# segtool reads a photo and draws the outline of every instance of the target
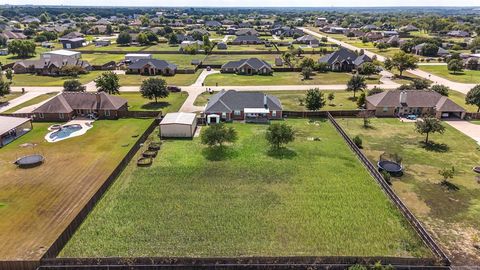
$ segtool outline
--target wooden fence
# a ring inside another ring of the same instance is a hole
[[[347,257],[339,256],[311,257],[307,256],[291,257],[286,256],[284,257],[255,257],[203,258],[169,257],[137,257],[131,258],[123,257],[95,258],[66,258],[46,259],[42,260],[40,269],[46,270],[51,269],[134,269],[217,269],[325,269],[345,269],[354,264],[371,265],[380,262],[384,265],[391,265],[398,269],[447,269],[447,267],[436,265],[434,259],[405,258],[393,257]]]
[[[423,226],[420,222],[406,206],[400,198],[396,194],[378,170],[355,144],[341,127],[335,120],[331,114],[327,112],[327,116],[336,129],[346,142],[372,176],[395,205],[415,230],[427,247],[429,247],[433,253],[439,260],[442,265],[449,266],[451,263],[449,259],[440,247]]]

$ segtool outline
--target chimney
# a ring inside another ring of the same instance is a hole
[[[96,97],[96,108],[97,112],[100,110],[101,106],[101,98],[100,93],[96,93],[94,94]]]
[[[268,108],[267,103],[267,96],[268,95],[264,94],[264,98],[263,103],[264,101],[264,107],[267,108]]]
[[[406,104],[407,102],[407,92],[405,91],[401,91],[400,94],[400,104]]]

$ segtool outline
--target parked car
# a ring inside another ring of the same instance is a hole
[[[411,115],[407,115],[407,117],[406,118],[410,120],[417,120],[417,116],[412,114]]]
[[[168,88],[167,89],[171,92],[180,92],[181,90],[181,88],[177,86],[171,85],[166,87]]]

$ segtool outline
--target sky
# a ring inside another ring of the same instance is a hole
[[[173,0],[173,1],[159,0],[65,0],[0,0],[0,4],[23,5],[29,4],[38,5],[70,5],[93,6],[141,6],[164,7],[170,6],[201,7],[236,7],[240,6],[245,7],[334,7],[364,7],[405,6],[480,6],[480,0],[420,0],[351,0],[283,0],[263,0],[261,1],[255,0]]]

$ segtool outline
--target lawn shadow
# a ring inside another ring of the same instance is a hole
[[[212,161],[220,161],[228,159],[230,159],[236,156],[237,154],[233,148],[224,146],[213,146],[211,147],[207,147],[202,150],[202,154],[207,160]]]
[[[297,153],[294,151],[290,149],[283,147],[284,148],[274,149],[272,148],[267,151],[267,155],[274,158],[279,159],[292,159],[297,156]]]
[[[421,147],[428,151],[443,153],[449,151],[449,147],[447,144],[443,143],[436,143],[432,141],[430,141],[427,143],[426,143],[423,141],[420,142]]]
[[[456,185],[455,184],[450,182],[450,181],[443,180],[440,184],[440,185],[450,191],[457,191],[461,189]]]
[[[351,97],[346,98],[350,101],[356,102],[358,98],[359,97],[355,97],[351,96]]]
[[[147,110],[156,110],[161,109],[167,107],[171,105],[169,102],[162,101],[160,102],[150,102],[142,105],[141,108]]]

